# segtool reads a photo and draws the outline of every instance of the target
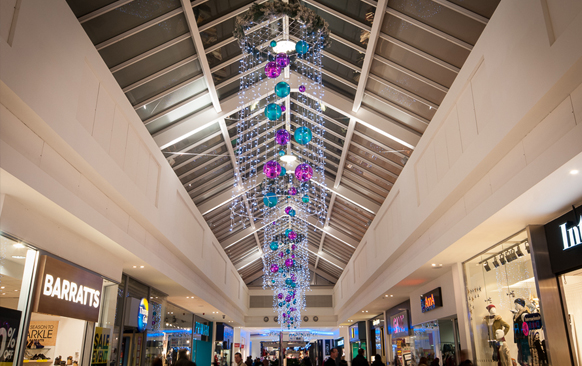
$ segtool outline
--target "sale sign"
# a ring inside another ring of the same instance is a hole
[[[56,346],[56,341],[59,321],[31,321],[30,324],[27,337],[27,341],[39,342],[43,346]]]
[[[15,351],[21,315],[21,311],[0,307],[0,366],[12,366],[15,358]]]
[[[109,328],[95,327],[95,333],[93,349],[91,365],[106,365],[109,361],[109,356],[111,340],[111,329]]]

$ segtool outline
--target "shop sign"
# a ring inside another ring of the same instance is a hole
[[[240,343],[234,343],[234,347],[236,348],[240,348]]]
[[[143,332],[147,327],[148,323],[148,318],[149,304],[146,298],[142,298],[140,302],[138,313],[137,326],[139,332]]]
[[[350,327],[350,342],[357,342],[360,340],[359,337],[359,324],[355,324]]]
[[[373,320],[373,326],[377,326],[380,325],[381,321],[380,319],[375,319],[377,320]]]
[[[402,336],[407,336],[409,328],[408,324],[407,311],[403,311],[395,315],[390,317],[390,334],[397,337]]]
[[[552,270],[556,274],[568,272],[576,269],[582,267],[582,215],[579,214],[582,207],[579,207],[574,210],[567,213],[544,226],[547,244]],[[535,252],[535,242],[534,247]]]
[[[522,330],[524,334],[524,335],[528,335],[531,330],[541,329],[542,327],[542,321],[541,314],[539,313],[534,313],[530,314],[526,314],[524,318],[523,329]]]
[[[209,336],[209,327],[208,325],[197,322],[195,324],[195,334],[199,334],[205,336]]]
[[[98,322],[101,299],[101,291],[104,280],[99,276],[51,257],[44,255],[40,257],[36,285],[35,297],[33,302],[32,311],[36,312],[73,318],[94,322]]]
[[[340,340],[339,338],[336,342],[336,346],[341,347],[345,346],[344,345],[344,340],[342,337]]]
[[[28,332],[27,337],[28,342],[39,342],[43,346],[55,346],[56,343],[59,321],[30,321],[30,324]]]
[[[12,366],[14,362],[15,349],[18,336],[21,317],[21,311],[0,307],[0,366]]]
[[[96,327],[94,341],[92,358],[91,365],[107,365],[108,361],[110,349],[111,329],[109,328]]]
[[[423,313],[433,310],[438,307],[442,307],[441,287],[435,289],[422,295],[421,296],[421,305]]]

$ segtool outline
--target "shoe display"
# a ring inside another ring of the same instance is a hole
[[[35,345],[37,349],[41,349],[44,348],[44,345],[41,344],[40,341],[38,341],[38,340],[34,342],[34,346]]]
[[[54,365],[57,366],[61,365],[61,356],[59,356],[55,358],[55,360]]]
[[[72,365],[73,363],[73,358],[72,356],[68,356],[67,358],[66,365]]]

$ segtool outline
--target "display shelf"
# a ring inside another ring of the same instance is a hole
[[[54,360],[50,359],[48,360],[23,360],[23,363],[45,363],[54,362]]]

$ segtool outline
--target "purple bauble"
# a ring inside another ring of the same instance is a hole
[[[290,187],[288,191],[289,195],[294,196],[297,194],[297,189],[294,187]]]
[[[270,268],[271,272],[273,273],[277,273],[279,269],[278,265],[276,264],[272,264]]]
[[[295,258],[295,254],[292,254],[291,257],[292,258],[294,259]]]
[[[288,214],[289,214],[289,213],[292,209],[293,208],[289,206],[285,208],[285,213]]]
[[[310,180],[312,178],[313,174],[313,170],[309,164],[305,163],[298,165],[295,170],[295,175],[297,179],[298,180],[302,182],[306,182]]]
[[[285,53],[279,53],[276,57],[276,63],[280,68],[284,68],[288,66],[290,63],[290,61],[289,56]]]
[[[286,267],[290,267],[293,266],[293,260],[289,258],[285,260],[285,265]]]
[[[279,254],[280,258],[283,258],[285,254],[283,253],[285,252],[280,252]]]
[[[265,163],[263,167],[263,171],[266,177],[272,179],[276,178],[281,172],[281,167],[277,161],[272,160]]]
[[[279,299],[283,299],[283,294],[281,293],[279,293],[278,296]]]
[[[285,105],[281,105],[281,111],[284,112],[286,111],[286,109]]]
[[[304,93],[306,89],[304,85],[300,85],[302,86],[299,86],[299,91],[303,93],[303,91]]]
[[[292,231],[288,234],[288,238],[291,240],[295,240],[297,238],[297,234],[293,231]]]
[[[294,243],[291,247],[292,250],[296,250],[296,246]]]
[[[297,280],[296,279],[296,277],[294,273],[291,275],[292,282],[293,281]]]
[[[276,135],[275,137],[277,144],[282,145],[287,145],[290,140],[290,135],[288,131],[284,129],[281,129],[276,131]]]
[[[291,296],[287,295],[285,298],[286,303],[287,302],[290,302],[292,300]]]
[[[276,62],[272,61],[273,62],[268,62],[266,66],[265,67],[265,73],[267,77],[272,79],[276,78],[280,75],[281,71],[281,69],[277,64]]]

